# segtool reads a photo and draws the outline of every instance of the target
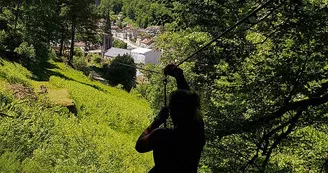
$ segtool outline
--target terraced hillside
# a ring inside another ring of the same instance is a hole
[[[45,71],[47,77],[45,81],[34,81],[35,76],[30,72],[20,65],[0,59],[0,171],[5,172],[121,172],[145,172],[151,168],[153,164],[151,154],[138,154],[134,149],[134,145],[139,134],[147,125],[152,112],[147,102],[119,89],[107,86],[98,82],[90,80],[80,72],[74,70],[62,63],[50,62],[50,68]]]

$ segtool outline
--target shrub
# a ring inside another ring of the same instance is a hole
[[[120,40],[114,39],[113,43],[113,47],[124,49],[127,49],[127,43],[124,42]]]
[[[86,75],[88,75],[88,70],[87,63],[84,57],[78,56],[74,56],[73,59],[73,67],[77,70],[81,71]]]
[[[128,55],[122,55],[124,56],[119,56],[112,60],[112,61],[109,66],[105,67],[104,71],[106,75],[106,77],[109,81],[110,85],[115,86],[119,85],[117,84],[122,84],[124,89],[124,90],[129,91],[136,85],[136,66],[132,57]],[[132,67],[123,66],[117,63],[121,63],[126,64],[132,66]]]
[[[99,64],[103,61],[102,60],[101,56],[97,54],[93,54],[92,61],[93,59],[93,63],[98,64]]]
[[[80,49],[82,48],[76,47],[74,49],[74,56],[84,57],[84,54],[82,50]]]

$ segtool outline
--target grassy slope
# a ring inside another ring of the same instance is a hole
[[[104,85],[98,82],[91,81],[80,72],[74,70],[61,63],[52,63],[51,76],[48,81],[40,82],[31,79],[31,73],[18,64],[10,63],[0,59],[0,95],[0,113],[4,113],[15,118],[0,118],[0,170],[26,172],[145,172],[151,168],[152,164],[151,154],[142,155],[135,152],[134,145],[138,135],[149,122],[147,116],[152,113],[146,101],[137,98],[121,90]],[[32,87],[37,94],[41,85],[47,86],[48,94],[38,94],[38,101],[24,101],[15,99],[7,88],[11,84],[18,84]],[[68,104],[73,101],[78,111],[77,115],[70,114],[67,108],[58,105]]]

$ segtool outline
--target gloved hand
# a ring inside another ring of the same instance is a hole
[[[154,121],[155,121],[161,124],[164,123],[169,116],[169,108],[167,107],[163,107],[157,116],[156,116]]]
[[[182,74],[183,76],[183,70],[179,68],[175,65],[174,64],[171,64],[167,65],[164,69],[164,74],[167,75],[171,76],[176,78],[181,76]]]

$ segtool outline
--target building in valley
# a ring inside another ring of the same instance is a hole
[[[143,48],[136,48],[138,49],[134,49],[131,51],[131,55],[133,58],[135,63],[138,64],[158,64],[158,61],[161,55],[161,52],[159,51],[155,51],[151,49]]]
[[[131,55],[131,51],[126,49],[123,49],[112,47],[111,48],[107,50],[104,56],[105,59],[109,59],[109,60],[116,57],[120,55],[120,56],[125,55]]]

